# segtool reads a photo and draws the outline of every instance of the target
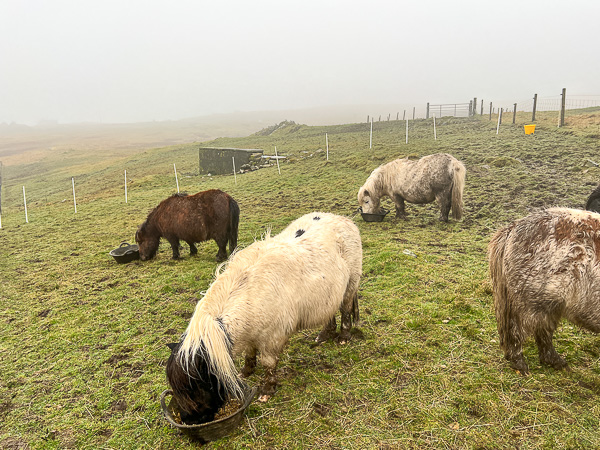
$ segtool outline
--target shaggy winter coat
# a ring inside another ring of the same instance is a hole
[[[276,383],[275,370],[279,355],[290,336],[298,330],[326,325],[317,338],[319,342],[333,336],[336,327],[335,314],[340,309],[342,317],[340,340],[349,340],[352,321],[358,319],[357,292],[362,269],[362,247],[358,229],[350,219],[326,213],[315,212],[304,216],[293,222],[277,236],[265,238],[233,254],[222,272],[218,274],[204,297],[198,304],[180,344],[175,347],[167,365],[167,376],[179,405],[185,405],[187,421],[209,420],[225,397],[240,396],[243,385],[235,367],[233,356],[244,352],[247,360],[242,375],[250,375],[256,365],[257,351],[265,372],[265,382],[261,392],[265,400],[275,391]],[[203,374],[205,382],[197,381]]]
[[[600,214],[565,208],[554,208],[535,213],[514,222],[498,231],[491,240],[488,251],[496,317],[501,346],[512,367],[525,374],[529,371],[522,349],[523,342],[531,333],[535,337],[541,363],[560,369],[567,365],[566,361],[557,353],[552,343],[553,334],[562,316],[584,328],[596,333],[600,331]]]
[[[197,253],[196,243],[214,239],[218,246],[217,261],[221,261],[227,258],[226,246],[229,242],[229,252],[233,252],[237,244],[240,211],[238,205],[232,197],[220,190],[212,189],[192,195],[188,195],[184,193],[176,194],[164,200],[150,212],[146,220],[138,229],[135,238],[139,246],[141,260],[153,259],[158,249],[160,238],[164,238],[170,243],[174,259],[180,258],[179,245],[181,239],[189,245],[191,256]]]
[[[359,189],[358,196],[359,205],[364,213],[376,213],[380,211],[380,201],[382,197],[388,196],[395,203],[396,217],[403,219],[406,215],[404,202],[419,204],[432,203],[435,199],[440,207],[440,219],[447,222],[450,209],[454,219],[459,220],[463,215],[463,202],[462,198],[465,183],[466,169],[462,163],[449,154],[433,154],[415,161],[407,159],[398,159],[382,165],[373,171],[363,186]]]

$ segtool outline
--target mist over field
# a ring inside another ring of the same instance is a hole
[[[260,0],[255,2],[133,1],[80,2],[73,0],[58,0],[54,2],[5,0],[0,5],[0,53],[2,60],[0,75],[0,124],[128,123],[178,120],[218,114],[304,110],[296,114],[277,114],[252,120],[273,122],[288,119],[313,125],[361,121],[368,115],[391,114],[413,106],[423,109],[426,102],[467,102],[475,96],[497,102],[530,99],[534,92],[544,96],[558,96],[562,87],[577,95],[598,95],[597,20],[600,4],[592,0],[519,2],[511,0],[498,4],[465,0],[450,2],[374,2],[310,1],[294,4]],[[395,105],[395,108],[365,108],[357,105]]]

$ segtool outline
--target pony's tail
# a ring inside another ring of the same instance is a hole
[[[453,181],[451,205],[452,213],[452,217],[456,220],[460,220],[463,216],[463,192],[465,184],[466,172],[465,166],[459,162],[454,162],[453,167]]]
[[[510,233],[510,228],[506,227],[496,233],[493,237],[488,246],[488,255],[490,275],[491,280],[497,326],[499,334],[500,346],[504,350],[511,339],[509,335],[514,331],[510,329],[516,325],[512,312],[512,303],[509,297],[507,280],[504,271],[504,258],[507,240]]]
[[[189,364],[194,361],[194,355],[200,352],[206,361],[209,370],[222,384],[227,394],[233,398],[243,398],[243,385],[238,375],[231,353],[231,341],[220,321],[207,314],[200,314],[196,311],[186,331],[178,356],[181,366],[189,372]]]
[[[231,255],[234,251],[237,246],[238,230],[240,214],[240,210],[239,206],[236,201],[232,198],[230,198],[229,205],[229,215],[228,234],[229,250]]]

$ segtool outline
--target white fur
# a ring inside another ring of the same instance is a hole
[[[375,213],[379,212],[381,198],[387,196],[395,202],[397,209],[404,209],[403,201],[416,204],[430,203],[436,200],[441,204],[445,198],[445,194],[451,193],[451,200],[452,214],[455,219],[461,219],[463,212],[463,205],[462,196],[465,182],[466,170],[462,163],[449,154],[440,153],[426,156],[414,161],[406,158],[398,159],[382,165],[375,169],[358,192],[358,202],[364,213]],[[400,197],[402,201],[402,207],[399,202]]]
[[[239,395],[240,383],[232,355],[259,350],[261,363],[267,368],[274,368],[278,357],[290,335],[301,329],[316,327],[328,323],[343,304],[351,305],[357,291],[362,269],[362,247],[358,229],[352,220],[328,213],[315,212],[306,215],[293,222],[277,236],[271,237],[268,233],[263,239],[232,255],[222,272],[218,274],[202,300],[198,303],[185,334],[179,355],[183,368],[188,365],[202,342],[205,347],[210,369],[224,385],[230,395]],[[217,319],[221,321],[233,346],[228,349],[226,336]],[[296,231],[303,229],[305,233],[296,238]],[[316,215],[321,220],[313,220]]]

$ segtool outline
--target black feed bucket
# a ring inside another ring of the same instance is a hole
[[[239,425],[244,415],[244,413],[256,395],[257,387],[245,389],[243,405],[235,412],[226,417],[206,423],[189,425],[176,422],[174,417],[179,415],[179,408],[176,400],[173,396],[167,406],[166,401],[166,395],[172,395],[172,390],[167,390],[162,393],[160,399],[162,408],[167,422],[192,438],[204,441],[213,441],[221,438],[233,432]]]
[[[389,212],[389,211],[382,208],[379,213],[366,213],[362,212],[362,209],[360,209],[361,215],[364,221],[367,222],[382,222],[384,218]]]
[[[139,253],[139,246],[134,244],[132,245],[124,241],[119,247],[113,250],[108,253],[119,263],[127,263],[140,258]]]

